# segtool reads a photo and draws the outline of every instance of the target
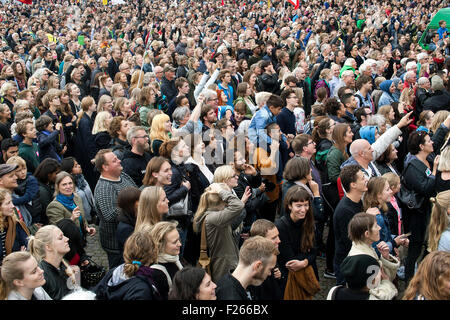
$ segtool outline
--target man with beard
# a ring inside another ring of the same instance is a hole
[[[114,78],[116,74],[116,73],[120,71],[119,68],[121,55],[121,51],[120,47],[113,47],[111,51],[111,58],[108,63],[108,67],[107,71],[112,80]]]
[[[123,171],[128,174],[139,187],[142,185],[142,180],[145,175],[147,163],[151,160],[152,157],[149,152],[149,137],[144,127],[138,126],[129,129],[127,133],[127,140],[131,146],[131,150],[125,151],[122,161]]]
[[[250,285],[255,286],[260,286],[271,273],[276,264],[278,250],[276,244],[270,240],[259,236],[255,236],[246,240],[240,249],[238,265],[232,274],[225,275],[217,284],[216,294],[218,300],[252,300],[251,294],[246,290]]]

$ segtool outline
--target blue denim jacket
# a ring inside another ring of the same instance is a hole
[[[257,111],[252,118],[251,122],[248,129],[248,136],[251,142],[256,145],[264,141],[268,144],[271,144],[271,138],[267,134],[265,130],[268,125],[272,123],[276,122],[276,116],[272,114],[272,113],[266,104],[264,107]],[[286,141],[286,137],[283,135],[282,137],[283,141]]]
[[[393,249],[397,246],[391,233],[387,219],[387,218],[384,213],[380,210],[381,213],[376,215],[376,219],[377,223],[380,227],[381,228],[379,232],[380,236],[380,240],[376,242],[372,243],[372,246],[376,251],[379,256],[380,254],[376,247],[379,242],[384,241],[389,247],[390,253],[394,255],[394,251]]]

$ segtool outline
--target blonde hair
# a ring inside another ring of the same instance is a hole
[[[214,182],[217,183],[223,183],[227,180],[231,178],[236,174],[233,168],[229,165],[223,165],[219,167],[214,171]]]
[[[157,249],[158,255],[162,253],[164,253],[164,249],[166,244],[166,240],[165,238],[168,233],[172,231],[177,229],[177,222],[175,221],[162,221],[164,222],[159,222],[152,227],[150,234],[151,237],[154,241],[157,247]]]
[[[18,156],[13,156],[7,160],[6,164],[17,164],[18,166],[27,169],[26,162],[22,157]]]
[[[152,122],[150,132],[150,138],[152,141],[157,140],[162,140],[163,142],[171,140],[168,134],[165,130],[164,128],[164,124],[168,121],[170,121],[170,117],[166,114],[162,113],[164,114],[158,114],[154,116]],[[153,143],[151,152],[155,152],[153,149]]]
[[[450,113],[449,111],[445,110],[441,110],[435,113],[430,127],[430,131],[434,133],[436,133],[437,130],[440,126],[445,120]]]
[[[149,226],[153,226],[161,221],[161,217],[158,212],[157,207],[160,197],[164,191],[162,187],[156,186],[150,186],[143,189],[139,198],[139,202],[138,206],[135,230],[137,230],[147,225]]]
[[[449,171],[450,171],[450,146],[446,146],[441,152],[438,168],[437,169],[442,172]]]
[[[222,199],[218,193],[211,191],[211,187],[207,187],[203,193],[200,198],[198,207],[193,220],[193,229],[196,233],[200,232],[198,224],[208,210],[213,210],[221,207],[225,204]]]
[[[378,110],[377,114],[383,115],[385,118],[387,124],[391,126],[393,125],[389,119],[389,114],[393,108],[391,105],[382,105]]]
[[[450,207],[450,190],[449,190],[438,193],[436,197],[429,198],[433,205],[428,231],[429,236],[428,241],[428,251],[431,252],[437,250],[439,242],[443,232],[448,228],[449,224],[448,210]]]
[[[5,200],[7,195],[9,195],[11,198],[12,196],[10,191],[6,189],[0,188],[0,206],[2,205]],[[3,219],[3,214],[0,208],[0,231],[2,231],[3,232],[7,222]],[[15,219],[15,215],[11,218]]]
[[[47,225],[42,227],[38,230],[34,236],[30,236],[28,242],[28,248],[31,254],[35,257],[38,262],[41,262],[46,256],[46,245],[51,245],[54,240],[54,232],[57,230],[61,230],[57,226],[53,225]]]
[[[138,270],[140,266],[148,266],[156,262],[157,260],[158,253],[155,242],[151,236],[151,227],[146,225],[145,225],[140,228],[135,230],[130,236],[125,243],[124,248],[123,256],[125,264],[124,267],[124,273],[129,277],[134,276]]]
[[[18,279],[20,280],[24,278],[24,272],[23,268],[24,263],[33,257],[29,252],[20,251],[11,253],[4,258],[2,264],[1,268],[0,287],[0,300],[5,300],[8,296],[11,291],[15,289],[13,282],[14,280]]]
[[[95,118],[94,125],[93,124],[92,134],[94,135],[100,132],[108,132],[109,129],[105,122],[108,119],[112,118],[112,116],[110,112],[106,111],[100,111]]]

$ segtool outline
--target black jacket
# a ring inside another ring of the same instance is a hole
[[[314,247],[307,252],[302,252],[300,248],[301,240],[303,231],[302,229],[304,220],[300,220],[296,223],[287,215],[284,216],[276,220],[275,224],[279,232],[279,236],[281,241],[279,245],[278,265],[280,266],[280,270],[286,282],[289,272],[285,265],[290,260],[301,260],[308,259],[308,265],[312,266],[318,280],[318,272],[316,262],[316,248]]]
[[[142,186],[142,181],[145,175],[146,169],[148,163],[152,157],[149,153],[145,152],[142,156],[131,151],[127,149],[123,156],[122,163],[123,171],[129,175],[133,180],[138,187]]]
[[[186,169],[191,185],[190,193],[191,199],[191,204],[192,206],[191,209],[193,213],[197,210],[201,195],[203,194],[205,189],[210,185],[209,181],[201,171],[197,165],[193,163],[189,163],[185,165]]]
[[[175,82],[174,80],[170,81],[163,77],[161,84],[161,93],[166,97],[166,101],[171,101],[177,94],[177,90],[175,86]]]
[[[113,151],[114,154],[121,160],[122,160],[125,153],[127,151],[131,150],[131,147],[129,143],[125,140],[125,141],[118,138],[112,138],[110,142],[110,146],[109,146]]]
[[[96,147],[96,152],[103,149],[108,149],[110,144],[111,138],[111,137],[107,131],[101,131],[103,132],[99,132],[94,135],[94,140]]]
[[[117,301],[122,300],[153,300],[153,291],[151,286],[148,280],[145,276],[139,275],[134,276],[126,280],[116,284],[108,284],[112,277],[114,272],[117,268],[117,267],[107,272],[105,276],[93,290],[97,294],[96,299],[101,300],[113,300]]]
[[[25,231],[19,223],[16,223],[16,237],[12,247],[12,252],[15,252],[20,251],[22,246],[23,246],[27,247],[28,243],[28,236]],[[0,264],[1,264],[4,258],[3,253],[3,243],[4,242],[0,241]],[[5,231],[6,233],[6,228]]]
[[[217,283],[216,294],[218,300],[238,300],[247,301],[251,300],[248,295],[246,290],[242,286],[239,281],[230,274],[227,274],[221,278]]]
[[[44,271],[44,275],[46,282],[42,287],[48,294],[53,300],[61,300],[65,296],[71,292],[67,286],[68,275],[65,273],[66,267],[62,262],[58,269],[44,260],[39,263],[39,267]]]
[[[423,103],[423,110],[431,110],[435,113],[441,110],[445,110],[450,111],[450,95],[447,91],[443,91],[437,90],[437,91],[430,95],[430,97],[426,99]]]
[[[119,67],[119,63],[117,62],[112,58],[111,58],[108,63],[108,67],[107,71],[110,77],[114,80],[115,75],[120,71]]]
[[[260,80],[261,88],[259,88],[259,91],[263,91],[270,92],[276,94],[280,94],[280,82],[279,82],[277,74],[275,73],[271,75],[267,74],[268,73],[263,73],[259,78]]]
[[[126,241],[130,235],[134,232],[136,221],[136,217],[134,216],[130,213],[124,212],[122,209],[122,212],[118,215],[117,219],[119,223],[118,224],[116,236],[120,252],[123,253],[124,246]]]

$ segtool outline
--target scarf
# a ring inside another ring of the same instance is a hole
[[[203,157],[202,158],[202,163],[199,163],[195,161],[192,157],[189,157],[186,161],[186,163],[191,163],[197,165],[200,170],[205,177],[206,177],[210,184],[211,183],[212,183],[214,179],[214,176],[209,169],[205,164],[205,161]]]
[[[137,275],[141,275],[147,278],[149,284],[152,288],[153,294],[157,295],[156,296],[155,298],[158,300],[162,300],[161,296],[154,283],[155,283],[154,279],[153,278],[154,269],[153,269],[148,266],[141,266],[135,274],[137,277]]]
[[[162,253],[158,255],[158,263],[175,263],[180,271],[184,267],[182,266],[178,255],[176,256],[170,255],[165,253]]]
[[[6,249],[6,253],[7,255],[11,253],[16,237],[16,223],[19,223],[28,236],[30,236],[30,233],[24,222],[17,220],[11,216],[7,216],[6,219],[7,225],[6,238],[5,245]]]
[[[65,196],[60,193],[56,196],[56,200],[59,202],[67,209],[71,212],[78,206],[74,203],[74,194],[73,194],[70,196]]]
[[[76,174],[78,175],[74,175],[75,183],[76,183],[76,187],[82,190],[84,190],[87,185],[87,181],[84,178],[82,174]]]

